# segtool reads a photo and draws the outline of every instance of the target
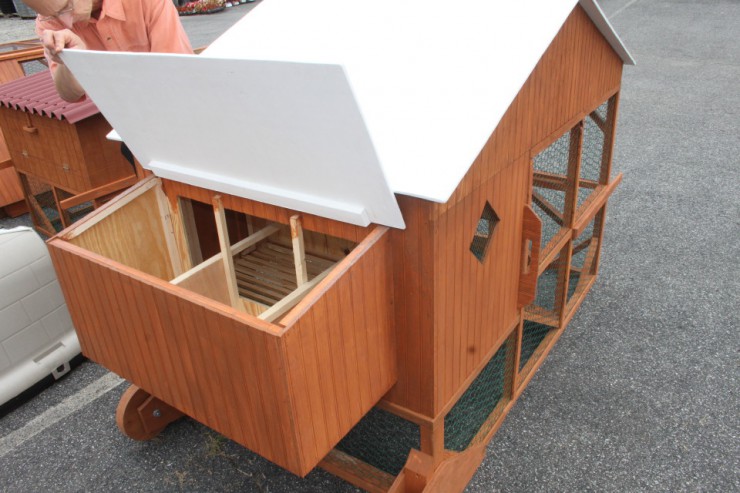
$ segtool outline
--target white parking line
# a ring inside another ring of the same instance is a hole
[[[113,373],[109,373],[79,391],[65,399],[57,405],[45,411],[21,428],[0,439],[0,458],[30,439],[61,420],[86,406],[109,391],[121,384],[124,380]]]

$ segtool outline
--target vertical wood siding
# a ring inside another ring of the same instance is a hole
[[[269,324],[212,301],[57,238],[50,241],[49,246],[84,354],[201,422],[296,474],[306,475],[380,399],[396,381],[395,348],[391,311],[393,297],[388,228],[377,228],[282,321],[286,325]],[[93,228],[114,227],[113,214]],[[147,192],[136,199],[147,203]]]
[[[397,351],[398,379],[397,383],[386,397],[388,401],[426,415],[432,416],[435,382],[433,378],[434,330],[434,279],[435,275],[434,242],[436,225],[431,219],[432,203],[403,196],[397,196],[406,225],[406,230],[392,230],[393,278],[395,296],[394,309]]]
[[[280,336],[251,326],[220,306],[210,304],[207,300],[181,296],[176,288],[59,240],[53,240],[49,246],[77,330],[84,354],[192,417],[276,463],[297,473],[303,472],[301,456],[292,433],[291,403],[285,378]]]
[[[435,348],[435,412],[440,411],[456,393],[467,377],[483,363],[483,359],[493,348],[502,344],[510,328],[518,321],[519,311],[517,305],[521,249],[522,208],[527,199],[524,186],[527,182],[529,173],[529,159],[521,159],[472,191],[468,196],[438,218],[434,260],[436,276],[434,284]],[[469,249],[486,201],[490,203],[500,220],[494,231],[484,261],[480,263]]]
[[[294,321],[287,321],[283,338],[289,381],[296,413],[296,422],[301,448],[313,464],[321,460],[344,436],[380,399],[396,381],[395,344],[391,311],[393,296],[390,268],[390,239],[387,228],[378,228],[356,249],[365,251],[351,252],[346,269],[339,268],[330,274],[330,284],[325,290],[312,294],[315,299],[306,301],[311,304]]]

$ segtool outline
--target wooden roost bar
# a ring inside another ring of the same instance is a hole
[[[611,171],[622,66],[632,60],[594,1],[525,1],[503,5],[482,2],[458,7],[461,47],[438,51],[436,34],[449,23],[426,8],[414,9],[414,35],[389,28],[387,41],[371,47],[344,37],[342,43],[326,43],[299,35],[308,29],[329,39],[352,32],[360,40],[389,19],[379,13],[359,12],[349,2],[265,2],[196,58],[73,53],[68,63],[140,159],[155,175],[48,242],[85,354],[134,383],[119,406],[118,425],[133,438],[148,438],[184,412],[301,477],[317,465],[369,491],[462,491],[482,460],[488,442],[593,285],[599,267],[607,200],[621,179]],[[159,74],[181,72],[214,84],[205,103],[187,108],[198,116],[181,124],[205,132],[227,117],[220,140],[182,143],[170,137],[184,119],[179,109],[192,95],[187,83],[176,94],[155,88]],[[156,121],[146,131],[121,109],[103,74],[114,67],[135,72],[126,86]],[[249,81],[250,89],[234,101],[225,74]],[[516,34],[529,40],[513,57],[505,40]],[[146,412],[154,406],[172,411],[159,421]],[[423,39],[427,54],[409,40]],[[440,66],[448,80],[431,77]]]

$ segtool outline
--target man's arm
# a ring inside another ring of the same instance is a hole
[[[75,48],[80,49],[85,49],[86,47],[83,41],[71,31],[67,29],[59,30],[51,30],[47,29],[40,32],[40,36],[44,51],[45,56],[49,63],[49,67],[57,90],[62,99],[71,102],[77,102],[85,96],[85,92],[58,55],[65,49]],[[36,30],[42,30],[38,25]]]

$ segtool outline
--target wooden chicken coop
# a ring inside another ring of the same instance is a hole
[[[357,9],[348,2],[265,2],[197,57],[69,52],[66,62],[140,160],[154,175],[50,240],[48,244],[85,354],[133,383],[117,408],[118,426],[132,438],[149,438],[184,413],[301,477],[318,465],[368,491],[462,491],[483,459],[485,447],[595,282],[603,240],[607,201],[622,177],[611,172],[622,66],[633,61],[595,2],[587,0],[501,2],[470,2],[447,7],[455,22],[428,6],[400,7],[394,16]],[[125,88],[146,114],[132,114],[119,99],[114,78],[128,73]],[[181,72],[199,83],[183,83],[175,93],[160,82]],[[445,28],[454,29],[455,47],[438,37]],[[185,128],[199,139],[176,138]],[[194,99],[203,82],[211,89]]]
[[[137,178],[133,167],[122,155],[119,143],[110,141],[105,137],[112,129],[92,101],[88,99],[77,103],[69,103],[61,99],[57,93],[49,71],[46,70],[0,85],[0,127],[3,131],[12,165],[17,173],[35,228],[50,237],[99,205],[111,194],[135,183]]]
[[[25,40],[0,44],[0,84],[21,78],[48,69],[45,63],[42,46],[38,40]],[[0,207],[8,216],[16,217],[28,211],[21,186],[13,166],[12,161],[0,127]]]

